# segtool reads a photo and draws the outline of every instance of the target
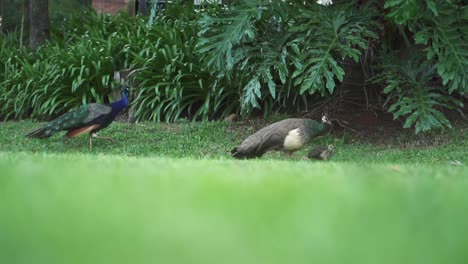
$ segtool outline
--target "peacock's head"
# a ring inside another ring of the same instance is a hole
[[[129,99],[130,89],[128,85],[124,85],[126,86],[123,86],[121,93],[122,91],[122,98],[124,98],[127,102]]]
[[[123,87],[121,91],[122,95],[121,100],[125,106],[128,106],[129,104],[129,97],[130,89],[128,85],[127,85],[123,86]]]
[[[127,98],[129,95],[130,89],[128,85],[127,85],[125,86],[124,86],[122,90],[122,94],[126,96]]]
[[[330,120],[327,116],[328,115],[323,115],[321,120],[323,124],[324,123],[331,125],[331,121]]]

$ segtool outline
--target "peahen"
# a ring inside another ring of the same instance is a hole
[[[325,116],[323,116],[321,122],[314,120],[303,118],[290,118],[272,124],[261,129],[247,138],[237,147],[230,152],[232,156],[239,159],[247,159],[260,157],[265,153],[269,151],[283,151],[290,155],[292,153],[306,146],[311,140],[327,131],[331,124],[330,120]]]
[[[28,134],[27,137],[34,138],[38,138],[42,139],[51,137],[55,133],[63,130],[67,131],[66,137],[71,138],[76,137],[82,134],[89,132],[89,146],[92,150],[92,138],[100,138],[109,140],[113,142],[113,139],[109,137],[100,137],[96,135],[96,132],[105,128],[110,125],[119,113],[129,105],[129,89],[127,86],[122,89],[122,99],[106,105],[95,103],[86,104],[77,109],[64,114],[61,116],[51,121],[45,126]]]
[[[319,146],[310,151],[308,155],[308,158],[311,158],[321,160],[328,160],[334,153],[334,146],[330,144],[330,145],[327,146],[329,147]]]

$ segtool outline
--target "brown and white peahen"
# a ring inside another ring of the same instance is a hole
[[[260,157],[267,152],[272,151],[282,151],[288,154],[291,154],[307,145],[311,140],[327,131],[330,127],[331,123],[327,117],[323,115],[321,122],[315,120],[304,118],[291,118],[279,121],[263,128],[245,139],[240,145],[231,151],[232,156],[239,159],[247,159]]]
[[[92,150],[92,138],[100,138],[112,141],[114,140],[109,137],[100,137],[96,135],[96,132],[105,128],[111,124],[119,113],[129,105],[129,88],[125,86],[122,90],[122,98],[119,100],[109,104],[105,105],[97,103],[92,103],[84,105],[77,109],[64,114],[61,116],[51,121],[45,126],[28,134],[27,137],[44,139],[50,137],[57,132],[62,131],[67,131],[66,137],[71,138],[76,137],[82,134],[89,132],[89,146]]]

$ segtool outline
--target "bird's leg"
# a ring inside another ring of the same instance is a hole
[[[292,154],[292,152],[290,151],[284,151],[286,158],[287,159],[289,160],[291,158]]]
[[[63,136],[63,138],[62,139],[64,144],[65,144],[69,142],[69,138],[67,136]]]
[[[91,152],[92,149],[92,133],[90,133],[89,136],[89,146]]]
[[[97,136],[97,135],[96,133],[92,133],[92,138],[96,138],[109,140],[110,141],[113,143],[115,143],[115,140],[113,138],[109,137]]]

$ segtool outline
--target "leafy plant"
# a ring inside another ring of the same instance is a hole
[[[335,80],[342,81],[344,77],[345,72],[340,62],[348,58],[352,58],[355,62],[359,62],[361,51],[366,49],[368,40],[372,38],[377,38],[377,36],[372,30],[377,24],[371,20],[375,14],[370,8],[357,9],[354,2],[349,3],[345,3],[337,4],[332,8],[316,5],[308,9],[303,9],[299,15],[297,25],[291,30],[299,36],[292,43],[293,50],[297,57],[296,68],[292,76],[295,80],[294,84],[300,86],[300,93],[307,92],[311,94],[318,92],[323,96],[327,91],[332,94],[336,86]]]
[[[254,108],[262,108],[265,114],[271,113],[274,107],[281,110],[292,109],[298,110],[307,107],[307,100],[312,95],[317,93],[324,96],[328,93],[332,93],[336,85],[335,80],[342,81],[345,73],[340,64],[341,60],[351,57],[358,61],[361,49],[366,47],[367,39],[377,36],[371,30],[374,23],[369,21],[373,13],[366,8],[361,12],[350,3],[323,7],[315,3],[311,4],[299,1],[266,1],[244,0],[239,3],[214,14],[207,14],[200,20],[202,27],[200,40],[197,47],[211,73],[228,78],[237,80],[242,88],[241,101],[241,109],[246,115]]]
[[[390,0],[386,2],[385,7],[390,9],[390,13],[386,16],[400,24],[407,23],[410,30],[414,32],[415,43],[426,45],[425,49],[428,61],[434,59],[437,67],[437,73],[443,79],[443,83],[448,89],[449,94],[455,91],[463,93],[468,92],[468,6],[464,5],[461,1],[451,1],[439,0],[417,1]]]
[[[440,80],[437,75],[436,66],[433,61],[427,61],[417,51],[413,50],[398,56],[392,54],[384,56],[381,67],[382,73],[376,76],[374,81],[385,83],[384,93],[388,94],[387,104],[390,104],[388,111],[393,113],[395,119],[402,117],[406,118],[403,128],[408,128],[414,125],[416,133],[447,127],[451,128],[451,124],[441,111],[444,108],[452,109],[463,106],[462,102],[450,96],[442,85]]]
[[[131,50],[128,44],[127,38],[131,39],[131,32],[135,32],[133,23],[128,16],[122,15],[116,17],[99,15],[94,12],[86,12],[72,18],[69,22],[53,28],[53,33],[49,42],[36,51],[24,52],[7,60],[5,70],[0,83],[4,90],[0,95],[1,113],[4,118],[43,117],[54,116],[89,102],[108,102],[113,86],[112,77],[114,71],[120,70],[130,63],[128,54]]]
[[[135,73],[131,79],[139,85],[139,91],[134,102],[135,108],[135,115],[138,120],[175,121],[181,118],[187,118],[197,120],[207,120],[212,118],[216,115],[227,115],[232,113],[236,101],[231,99],[237,95],[226,90],[227,82],[218,79],[202,68],[202,63],[199,56],[193,52],[198,39],[197,34],[199,27],[197,21],[199,14],[191,7],[176,3],[168,5],[167,9],[154,17],[155,21],[148,27],[144,37],[149,42],[137,52],[133,52],[134,60],[133,68]]]
[[[136,120],[175,121],[180,119],[209,120],[223,117],[235,112],[247,115],[255,113],[269,114],[308,110],[316,98],[333,95],[347,74],[343,65],[344,60],[360,62],[363,50],[371,46],[382,46],[387,58],[377,63],[384,70],[374,79],[385,85],[389,109],[397,117],[407,117],[405,127],[415,126],[417,132],[427,131],[433,128],[451,127],[441,110],[448,107],[460,110],[462,103],[454,98],[459,94],[468,92],[468,26],[468,8],[459,0],[445,1],[441,0],[419,1],[414,0],[360,1],[342,0],[328,6],[322,6],[312,1],[289,0],[284,1],[237,0],[227,2],[223,5],[207,5],[195,10],[193,4],[184,2],[168,3],[165,10],[156,10],[156,1],[149,18],[138,16],[134,18],[123,14],[115,16],[99,15],[92,11],[84,12],[66,19],[66,23],[53,23],[51,40],[38,50],[19,49],[15,41],[19,38],[13,34],[0,38],[0,64],[0,115],[2,119],[31,117],[47,119],[89,102],[107,102],[112,100],[113,72],[127,69],[133,89],[132,105]],[[424,53],[426,57],[410,58],[390,57],[403,46]],[[381,36],[389,36],[382,41],[375,32],[382,29]],[[402,42],[397,45],[386,45],[391,41]],[[394,29],[401,38],[394,38]],[[382,3],[385,10],[379,12]]]

